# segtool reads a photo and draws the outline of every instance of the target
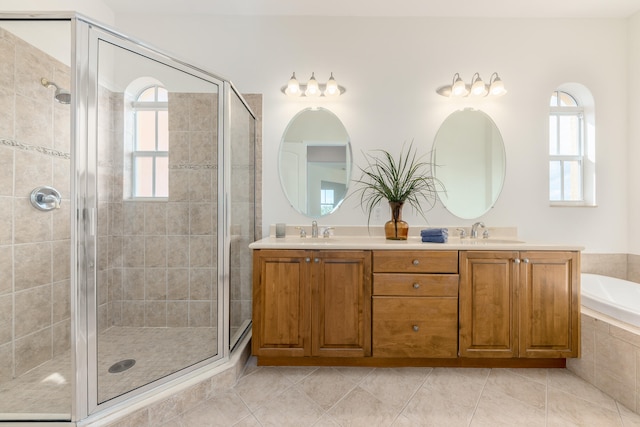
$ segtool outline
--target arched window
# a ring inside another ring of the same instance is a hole
[[[158,84],[144,88],[132,103],[132,107],[134,118],[133,149],[131,153],[132,186],[131,193],[134,198],[148,198],[168,197],[168,91]]]
[[[582,89],[582,97],[576,96],[564,88],[560,88],[552,93],[550,100],[549,127],[549,199],[552,205],[595,205],[595,157],[593,123],[593,101],[587,89],[578,85],[574,85]],[[586,104],[581,102],[581,98],[588,100]]]

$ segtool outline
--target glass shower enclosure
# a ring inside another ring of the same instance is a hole
[[[42,16],[0,15],[0,95],[3,120],[0,126],[0,262],[0,420],[79,420],[209,364],[223,363],[251,325],[251,255],[247,245],[262,233],[256,228],[256,117],[247,103],[228,81],[178,60],[78,15],[50,15]]]

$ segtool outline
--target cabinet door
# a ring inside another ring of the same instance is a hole
[[[306,251],[286,250],[261,250],[254,251],[253,328],[252,344],[253,354],[259,356],[308,356],[311,352],[310,339],[310,318],[309,289],[311,252]]]
[[[319,251],[314,253],[312,265],[312,311],[313,315],[312,326],[312,352],[313,356],[350,357],[362,357],[371,355],[371,253],[367,251]]]
[[[518,271],[513,261],[518,258],[518,252],[506,251],[460,251],[460,285],[459,302],[460,308],[459,351],[461,357],[517,357],[517,277]]]
[[[580,347],[579,256],[578,252],[521,252],[520,277],[520,357],[542,357],[546,358],[571,357],[578,357]]]

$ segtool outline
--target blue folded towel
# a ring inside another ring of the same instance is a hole
[[[448,229],[446,228],[430,228],[422,230],[421,231],[421,237],[425,237],[434,236],[438,237],[443,236],[448,236]]]
[[[422,236],[422,242],[433,243],[445,243],[449,240],[447,235],[443,235],[441,236]]]

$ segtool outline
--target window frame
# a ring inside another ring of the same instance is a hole
[[[131,158],[131,198],[137,200],[168,200],[168,187],[166,196],[158,196],[156,187],[157,177],[157,160],[160,158],[169,158],[168,145],[166,150],[159,150],[159,124],[158,113],[162,111],[168,111],[168,101],[158,101],[159,97],[158,92],[160,88],[166,91],[165,87],[159,84],[152,84],[144,87],[138,91],[134,101],[131,102],[131,107],[133,114],[133,125],[134,129],[132,137],[133,148],[130,154]],[[155,127],[154,131],[155,139],[154,144],[155,150],[138,150],[139,145],[138,132],[138,112],[153,111],[155,115],[154,123]],[[150,196],[140,196],[136,194],[137,182],[138,175],[137,170],[137,158],[152,158],[152,177],[151,181],[152,189]],[[154,89],[154,97],[155,101],[139,101],[140,96],[152,88]],[[169,137],[167,133],[167,146]]]
[[[593,174],[593,167],[588,159],[589,145],[594,143],[589,140],[590,135],[587,129],[587,113],[584,103],[571,91],[561,87],[553,91],[550,100],[555,96],[558,101],[554,107],[549,101],[549,112],[547,122],[549,126],[547,147],[548,159],[548,199],[551,206],[595,206],[593,182],[588,183],[589,175]],[[578,154],[552,154],[551,149],[552,134],[551,125],[551,118],[556,116],[558,125],[555,133],[556,147],[556,152],[560,153],[561,135],[560,117],[576,117],[578,121]],[[567,199],[565,192],[565,180],[564,167],[567,162],[576,162],[579,167],[579,174],[580,190],[579,199]],[[551,199],[551,182],[552,164],[559,161],[560,167],[560,199]],[[576,105],[559,106],[561,93],[571,98]]]

